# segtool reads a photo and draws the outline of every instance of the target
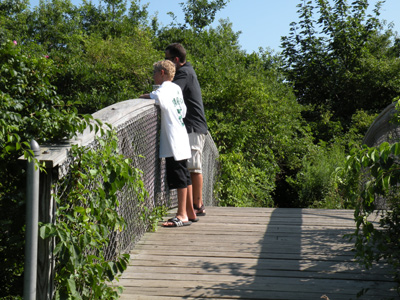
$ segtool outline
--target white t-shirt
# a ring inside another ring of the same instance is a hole
[[[155,100],[156,104],[160,106],[161,110],[161,124],[160,147],[160,157],[173,157],[177,161],[191,158],[191,152],[188,135],[184,124],[183,119],[185,117],[187,109],[184,103],[182,92],[180,87],[170,81],[164,81],[158,89],[150,93],[150,98]]]

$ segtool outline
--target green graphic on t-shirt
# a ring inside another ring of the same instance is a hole
[[[179,106],[179,108],[177,108],[178,117],[180,121],[182,126],[185,126],[183,120],[181,104],[183,103],[183,99],[179,97],[175,98],[174,97],[173,101],[172,101],[175,107]]]

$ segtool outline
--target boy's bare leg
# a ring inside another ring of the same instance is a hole
[[[203,204],[202,194],[203,182],[203,178],[202,173],[196,173],[192,172],[191,174],[190,172],[192,182],[193,190],[193,203],[196,207],[200,208]]]
[[[182,221],[183,223],[188,222],[188,216],[186,212],[187,194],[187,188],[179,188],[177,189],[178,199],[178,208],[177,212],[176,217]],[[168,221],[163,223],[163,226],[173,226],[173,223]]]

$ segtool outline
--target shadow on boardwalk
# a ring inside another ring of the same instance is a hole
[[[357,299],[357,293],[364,290],[365,294],[358,299],[399,299],[398,295],[391,289],[394,285],[389,271],[383,266],[376,266],[371,270],[363,270],[353,261],[352,243],[342,236],[354,232],[353,212],[344,210],[278,209],[257,208],[219,208],[209,207],[206,216],[201,218],[199,222],[185,228],[161,228],[155,233],[147,233],[132,253],[131,265],[119,283],[126,287],[121,299],[305,299],[321,299],[325,294],[330,300],[349,299]]]

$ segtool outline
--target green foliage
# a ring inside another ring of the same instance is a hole
[[[332,208],[330,209],[351,208],[351,203],[347,203],[341,196],[338,190],[338,186],[336,180],[336,169],[344,166],[345,156],[345,150],[343,146],[338,143],[328,146],[325,142],[320,142],[320,144],[311,149],[307,155],[303,157],[303,166],[297,174],[295,179],[291,183],[298,192],[298,199],[295,206],[298,207]]]
[[[54,87],[50,82],[50,77],[54,75],[55,69],[52,61],[43,56],[26,51],[19,41],[6,40],[0,44],[0,179],[0,220],[2,229],[0,233],[0,254],[5,257],[0,279],[5,295],[18,295],[22,287],[23,256],[25,212],[25,189],[26,181],[24,169],[17,160],[19,156],[31,157],[29,142],[34,138],[39,144],[71,137],[86,127],[92,119],[90,116],[79,116],[73,102],[63,102],[57,95]]]
[[[58,86],[58,95],[63,98],[77,101],[81,104],[80,113],[92,113],[111,104],[130,99],[135,98],[145,90],[149,90],[152,82],[151,77],[151,66],[154,61],[161,59],[161,55],[154,50],[151,50],[151,41],[142,33],[137,30],[135,36],[132,32],[130,37],[112,38],[105,40],[97,36],[91,36],[82,40],[82,48],[79,52],[72,55],[67,53],[54,52],[49,55],[59,67],[58,73],[54,79],[54,84]],[[85,54],[78,54],[81,50]]]
[[[0,43],[2,43],[8,39],[17,40],[22,40],[22,36],[26,36],[26,25],[27,19],[29,14],[27,9],[29,0],[2,0],[0,3]]]
[[[221,181],[218,191],[223,204],[236,206],[249,205],[273,206],[272,197],[275,196],[276,204],[288,206],[295,192],[291,187],[282,188],[288,176],[295,172],[301,165],[301,158],[306,152],[312,141],[308,129],[301,116],[302,107],[297,103],[290,87],[285,83],[282,75],[278,70],[280,62],[279,58],[261,49],[259,53],[247,54],[241,50],[238,41],[238,34],[232,31],[232,24],[222,21],[220,26],[199,32],[189,30],[169,29],[160,33],[159,50],[163,50],[171,40],[182,43],[185,47],[189,55],[188,59],[194,66],[201,85],[206,115],[210,131],[218,147],[222,159]]]
[[[388,30],[381,34],[383,26],[378,19],[381,2],[377,2],[373,15],[366,15],[368,0],[353,1],[349,6],[346,0],[336,1],[333,7],[328,0],[307,1],[298,5],[301,22],[291,24],[290,35],[282,38],[283,54],[285,61],[285,70],[288,78],[293,84],[299,102],[303,104],[312,104],[313,110],[322,111],[313,116],[323,116],[325,111],[330,112],[333,121],[341,121],[343,129],[347,130],[352,116],[357,110],[362,109],[368,111],[379,111],[386,107],[399,92],[399,74],[400,62],[392,50],[394,33]],[[318,8],[318,15],[313,11]]]
[[[36,45],[28,44],[33,51],[40,51],[52,60],[58,71],[53,75],[51,83],[57,87],[57,94],[62,100],[81,104],[79,113],[91,113],[111,104],[136,97],[151,87],[151,66],[154,61],[161,59],[161,55],[154,50],[151,43],[152,36],[143,19],[147,15],[146,6],[142,7],[134,0],[128,15],[125,1],[118,0],[106,1],[106,5],[95,6],[94,4],[85,2],[79,8],[66,1],[54,0],[43,2],[30,14],[28,26],[29,37],[25,38],[25,43],[32,42],[39,43],[39,50]]]
[[[361,144],[366,132],[373,122],[377,115],[373,114],[371,115],[361,109],[352,116],[351,126],[345,134],[341,134],[338,128],[334,135],[334,126],[339,123],[326,121],[326,127],[332,127],[324,132],[331,132],[331,138],[329,142],[325,142],[321,139],[318,144],[309,148],[309,152],[303,157],[301,169],[297,172],[295,177],[289,179],[290,184],[298,191],[298,198],[294,204],[297,207],[311,207],[336,209],[343,208],[353,208],[354,204],[347,199],[344,195],[342,181],[336,172],[344,167],[346,157],[352,145],[357,145]]]
[[[84,33],[79,27],[80,18],[75,7],[70,0],[53,0],[51,1],[40,1],[38,6],[28,15],[27,24],[26,36],[22,37],[25,43],[31,42],[40,44],[47,53],[57,50],[65,51],[72,47],[70,46],[75,43],[79,43],[80,36]]]
[[[351,155],[347,159],[346,164],[340,173],[345,186],[346,196],[356,205],[355,214],[355,219],[357,226],[354,236],[355,242],[356,256],[362,264],[369,268],[376,261],[385,260],[392,266],[398,286],[398,290],[400,293],[400,255],[399,251],[400,231],[400,220],[399,216],[400,210],[399,192],[400,176],[399,160],[400,154],[400,143],[389,144],[385,142],[378,147],[374,148],[363,147],[362,149],[353,148]],[[384,209],[380,211],[381,215],[378,226],[371,221],[371,216],[380,205],[381,207],[384,202]]]
[[[168,207],[161,205],[162,206],[157,206],[150,210],[147,206],[143,206],[143,211],[141,216],[140,217],[145,223],[149,223],[150,228],[149,230],[153,232],[156,231],[157,227],[158,227],[159,221],[162,221],[164,216],[166,215],[168,211]]]
[[[274,180],[273,176],[276,174],[276,170],[271,162],[267,161],[264,166],[271,169],[257,168],[254,164],[244,159],[243,154],[241,153],[230,153],[226,154],[221,154],[221,163],[223,167],[220,177],[221,177],[216,186],[216,192],[220,198],[219,206],[237,206],[248,207],[252,206],[259,207],[273,207],[274,203],[272,198],[272,194],[274,187]]]
[[[89,1],[84,1],[82,5],[77,10],[80,22],[79,27],[83,29],[88,35],[96,35],[100,36],[104,39],[121,37],[126,36],[130,36],[138,28],[146,30],[148,29],[148,24],[147,20],[148,14],[147,10],[148,4],[141,6],[140,4],[140,0],[131,0],[129,9],[127,6],[127,1],[123,0],[106,0],[102,3],[99,3],[98,6]]]
[[[121,288],[116,291],[109,283],[114,280],[126,269],[130,254],[115,254],[109,246],[112,233],[124,230],[125,223],[123,219],[118,213],[118,193],[122,188],[130,190],[137,195],[139,200],[144,201],[145,192],[141,176],[142,172],[137,169],[131,167],[132,161],[117,152],[118,143],[116,135],[109,131],[106,136],[98,140],[101,151],[94,150],[89,147],[72,146],[70,155],[75,158],[70,168],[70,175],[66,177],[60,189],[60,193],[54,196],[58,206],[56,214],[57,223],[53,224],[43,224],[40,228],[40,237],[45,238],[56,237],[56,244],[54,252],[56,259],[56,272],[55,276],[56,294],[55,299],[117,299]]]
[[[229,0],[217,0],[213,1],[203,0],[187,0],[187,3],[181,3],[185,17],[185,22],[190,25],[193,30],[200,31],[204,28],[212,23],[215,19],[215,14],[226,6]]]
[[[52,61],[43,56],[35,57],[28,53],[24,53],[17,41],[7,41],[0,45],[0,111],[1,115],[0,148],[2,149],[1,156],[12,152],[16,152],[25,146],[24,142],[34,138],[40,143],[52,140],[72,137],[72,130],[78,128],[82,131],[86,125],[78,116],[77,110],[72,102],[63,103],[56,94],[55,87],[51,85],[49,78],[56,72]]]

